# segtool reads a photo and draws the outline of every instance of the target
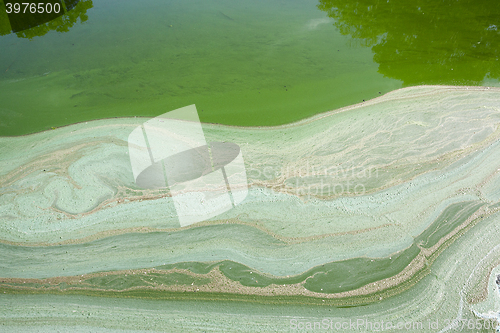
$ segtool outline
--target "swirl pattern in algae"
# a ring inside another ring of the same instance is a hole
[[[116,299],[123,299],[122,310],[138,308],[136,316],[152,311],[164,321],[155,324],[158,330],[180,329],[179,323],[155,307],[160,303],[171,310],[173,303],[195,331],[204,327],[203,320],[236,328],[240,319],[245,331],[286,331],[288,318],[356,318],[393,320],[404,316],[405,320],[448,320],[497,311],[499,294],[494,292],[497,257],[500,191],[500,88],[422,86],[402,89],[361,104],[326,113],[295,123],[279,127],[243,128],[203,123],[207,141],[232,141],[242,148],[249,184],[249,196],[237,207],[202,223],[179,228],[169,189],[143,190],[135,186],[127,151],[127,135],[145,119],[135,118],[111,119],[82,123],[21,137],[0,138],[0,250],[3,259],[0,268],[1,307],[14,303],[41,310],[37,320],[65,313],[45,325],[48,329],[67,325],[71,317],[78,327],[97,326],[112,329],[140,329],[140,324],[126,324],[113,309]],[[81,298],[80,307],[101,314],[86,324],[78,319],[79,311],[66,313],[65,305]],[[3,313],[4,327],[27,326],[27,315],[16,315],[13,307]],[[213,313],[213,306],[224,308],[228,311]],[[188,310],[194,299],[198,313]],[[54,305],[53,310],[42,307],[47,301]]]

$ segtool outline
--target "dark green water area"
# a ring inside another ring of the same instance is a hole
[[[273,0],[160,0],[142,1],[120,0],[84,0],[65,15],[44,25],[15,33],[11,32],[4,5],[0,0],[0,136],[13,136],[26,134],[93,119],[137,116],[152,117],[186,105],[196,104],[202,122],[247,126],[269,126],[293,122],[319,113],[371,99],[398,88],[421,84],[498,86],[500,77],[500,7],[496,1],[432,0],[401,1]]]

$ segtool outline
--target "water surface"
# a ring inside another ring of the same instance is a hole
[[[66,27],[7,34],[5,17],[0,17],[0,30],[5,35],[0,37],[0,135],[20,135],[78,122],[107,117],[154,116],[186,105],[197,104],[202,121],[243,126],[275,125],[292,122],[312,115],[370,99],[403,86],[422,84],[493,85],[498,84],[499,70],[498,53],[499,37],[498,6],[457,1],[451,6],[446,2],[418,1],[411,6],[390,2],[379,3],[374,1],[352,2],[300,0],[238,1],[218,0],[208,1],[118,1],[88,0],[69,13],[75,13]]]

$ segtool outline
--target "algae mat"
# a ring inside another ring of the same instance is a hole
[[[202,124],[208,141],[229,141],[239,144],[244,157],[249,189],[248,197],[238,206],[207,221],[180,228],[169,190],[144,190],[135,185],[128,154],[127,137],[145,118],[108,119],[82,123],[21,137],[0,138],[0,255],[0,297],[2,324],[6,331],[99,330],[103,331],[140,330],[175,331],[295,331],[319,323],[318,329],[336,330],[335,325],[355,322],[357,331],[373,331],[373,323],[384,323],[386,330],[400,331],[399,322],[410,326],[409,331],[445,331],[472,320],[477,331],[495,326],[499,295],[496,285],[500,198],[500,88],[423,86],[398,90],[365,103],[325,113],[293,124],[276,127],[247,128]]]

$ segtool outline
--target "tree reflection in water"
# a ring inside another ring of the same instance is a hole
[[[335,20],[335,25],[342,34],[358,39],[365,45],[371,47],[374,53],[374,59],[379,65],[379,72],[388,77],[402,80],[405,86],[427,84],[475,85],[482,83],[485,79],[500,80],[500,6],[494,1],[450,0],[419,0],[413,1],[373,0],[351,1],[329,0],[320,0],[318,7]]]

